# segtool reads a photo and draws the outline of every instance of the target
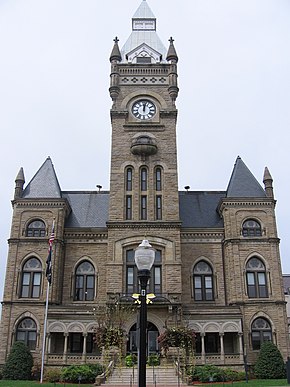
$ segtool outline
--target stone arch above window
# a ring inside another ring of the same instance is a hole
[[[23,318],[18,324],[16,330],[16,341],[21,341],[25,343],[31,351],[36,349],[37,337],[37,328],[36,324],[34,320],[30,318]]]
[[[261,259],[255,256],[249,259],[246,265],[246,272],[247,290],[249,298],[268,298],[268,288],[267,283],[266,268],[264,264]]]
[[[253,350],[259,350],[264,341],[272,341],[272,328],[270,323],[266,318],[262,317],[257,317],[253,322],[251,326],[251,328],[252,346]]]
[[[247,220],[243,222],[242,229],[242,235],[245,237],[258,237],[262,236],[262,230],[260,222],[256,221],[258,220],[251,219],[247,219]]]
[[[213,301],[214,299],[213,276],[213,272],[212,268],[209,263],[204,260],[201,260],[194,266],[193,271],[193,292],[195,301]]]
[[[35,257],[31,257],[27,260],[26,260],[22,267],[21,276],[21,281],[20,298],[39,298],[41,291],[42,269],[42,265],[39,259]]]
[[[46,235],[46,227],[45,223],[41,220],[40,219],[36,219],[28,223],[25,234],[28,237],[45,237]]]
[[[74,301],[93,301],[95,297],[96,281],[96,274],[95,269],[92,263],[87,260],[83,260],[83,261],[79,263],[76,267],[75,271],[74,292]]]

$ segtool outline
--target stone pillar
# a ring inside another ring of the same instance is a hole
[[[243,344],[242,339],[243,335],[240,331],[240,333],[238,333],[239,341],[239,356],[241,361],[243,361]]]
[[[83,348],[82,359],[84,363],[86,359],[86,351],[87,337],[87,333],[83,333]]]
[[[63,357],[63,361],[66,365],[67,359],[67,352],[68,336],[69,334],[68,333],[64,333],[64,342]]]
[[[220,339],[220,346],[221,350],[220,357],[222,362],[224,363],[225,359],[224,348],[224,333],[219,333]]]
[[[51,335],[49,332],[46,337],[45,353],[46,355],[46,362],[48,362],[48,358],[51,351]]]
[[[205,347],[205,333],[200,333],[201,339],[201,356],[202,364],[205,364],[206,360]]]

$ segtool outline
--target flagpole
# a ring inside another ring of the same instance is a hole
[[[44,362],[45,354],[46,340],[47,322],[48,308],[49,292],[50,284],[51,283],[47,282],[47,287],[46,300],[45,315],[44,326],[43,341],[42,352],[41,371],[40,383],[42,384],[43,382]]]
[[[47,289],[46,297],[45,312],[44,325],[43,340],[42,353],[41,368],[41,372],[40,383],[42,384],[43,381],[44,363],[46,344],[47,319],[48,313],[48,312],[49,291],[50,287],[52,278],[52,246],[54,241],[55,235],[54,233],[55,219],[53,221],[51,235],[49,239],[49,243],[48,256],[46,262],[47,266],[46,267]]]

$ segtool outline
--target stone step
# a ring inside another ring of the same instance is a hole
[[[162,385],[167,386],[181,386],[183,385],[181,380],[179,380],[174,367],[165,367],[160,366],[156,367],[146,367],[146,386],[155,386],[161,387]],[[118,367],[114,369],[113,373],[110,377],[106,382],[105,385],[122,387],[120,386],[137,386],[138,382],[138,372],[137,368],[125,367]]]

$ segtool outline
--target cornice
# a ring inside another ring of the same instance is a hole
[[[64,234],[64,236],[65,240],[70,239],[75,239],[79,240],[81,239],[98,241],[107,240],[108,236],[107,229],[103,228],[105,229],[94,230],[90,229],[91,230],[79,229],[65,229]]]
[[[236,244],[240,244],[259,243],[273,243],[278,244],[280,243],[280,239],[276,237],[268,237],[270,238],[262,237],[247,237],[239,236],[241,237],[231,238],[225,238],[222,242],[226,245],[230,243]]]
[[[198,241],[203,242],[207,242],[211,241],[216,242],[220,242],[223,240],[224,236],[224,230],[222,229],[181,229],[181,238],[182,240],[198,242]]]
[[[13,200],[12,202],[13,206],[19,207],[21,208],[26,207],[24,208],[39,207],[65,207],[70,211],[71,209],[69,203],[67,199],[61,198],[55,199],[51,198],[45,199],[41,198],[41,199],[36,198],[33,198],[29,199],[21,199]]]
[[[222,198],[220,202],[218,208],[219,213],[222,213],[224,209],[231,207],[275,207],[276,201],[272,199],[268,198],[252,198],[254,199],[248,198]]]
[[[180,229],[181,225],[181,222],[177,221],[161,222],[153,221],[155,222],[138,222],[126,221],[120,222],[108,221],[107,224],[108,229],[149,229],[147,228],[154,229]]]

